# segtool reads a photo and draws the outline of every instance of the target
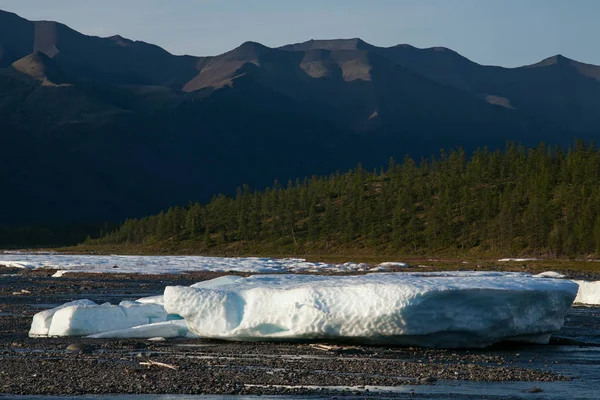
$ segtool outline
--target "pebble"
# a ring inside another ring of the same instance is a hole
[[[88,345],[80,343],[73,343],[66,347],[67,352],[68,351],[75,352],[80,352],[84,354],[92,354],[93,352],[93,347],[90,345]]]

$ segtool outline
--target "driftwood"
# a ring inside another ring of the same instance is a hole
[[[329,351],[334,350],[334,349],[339,346],[335,346],[320,344],[310,344],[309,347],[310,347],[317,350],[325,351]]]
[[[310,344],[309,347],[326,352],[334,352],[340,354],[348,354],[363,353],[365,349],[355,346],[344,346],[336,345],[314,344]]]
[[[153,366],[161,367],[171,369],[177,371],[178,369],[178,367],[176,366],[160,362],[156,362],[151,360],[149,360],[145,362],[140,362],[140,365],[145,365],[149,367],[147,368],[151,368]]]

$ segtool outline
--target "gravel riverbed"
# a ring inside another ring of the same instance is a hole
[[[329,349],[306,343],[242,343],[181,339],[156,342],[145,340],[111,340],[64,338],[34,339],[27,336],[32,317],[37,312],[75,299],[88,298],[97,302],[131,300],[144,296],[160,294],[166,285],[186,285],[223,275],[218,273],[197,273],[180,275],[68,274],[61,278],[51,278],[53,271],[43,270],[29,271],[0,268],[0,394],[18,394],[67,395],[116,393],[139,394],[161,393],[178,394],[290,394],[297,395],[322,394],[374,396],[364,387],[392,387],[402,385],[435,385],[442,381],[504,382],[527,381],[534,387],[536,382],[569,381],[574,377],[561,373],[561,361],[544,360],[542,364],[531,355],[530,348],[518,345],[504,346],[486,350],[435,350],[414,348],[357,346],[333,344]],[[150,361],[167,364],[175,368],[142,365]]]

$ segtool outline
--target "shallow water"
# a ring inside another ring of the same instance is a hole
[[[588,343],[593,343],[600,346],[600,307],[594,307],[578,306],[572,308],[569,312],[566,318],[565,325],[562,329],[559,335],[555,335],[574,339]]]

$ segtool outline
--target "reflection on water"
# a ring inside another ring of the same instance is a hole
[[[565,324],[557,336],[573,339],[587,343],[592,343],[600,346],[600,307],[594,307],[578,306],[571,309],[566,317]]]

